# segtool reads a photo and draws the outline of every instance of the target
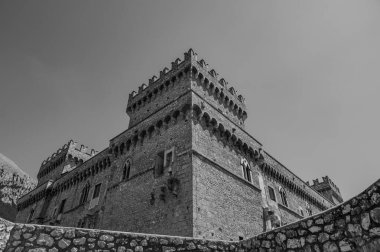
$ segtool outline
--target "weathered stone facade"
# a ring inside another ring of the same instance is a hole
[[[11,252],[32,251],[48,252],[57,251],[100,251],[133,252],[156,251],[170,252],[179,251],[229,251],[234,252],[257,251],[308,251],[312,252],[323,251],[329,252],[360,251],[380,251],[380,179],[362,193],[348,201],[324,212],[309,217],[296,222],[256,236],[242,241],[226,241],[206,239],[198,239],[190,237],[167,236],[148,234],[131,233],[63,227],[44,226],[33,224],[16,224],[0,221],[0,249]],[[226,218],[230,217],[227,209]]]
[[[202,60],[198,60],[197,54],[189,50],[182,61],[178,59],[173,62],[170,70],[165,68],[158,77],[152,77],[147,85],[140,86],[138,91],[130,94],[126,111],[130,118],[128,129],[110,140],[107,148],[98,153],[71,141],[43,163],[38,174],[39,182],[37,188],[19,200],[17,222],[105,229],[123,231],[185,236],[210,239],[235,240],[246,238],[330,208],[336,204],[330,198],[311,187],[262,149],[262,144],[245,131],[244,122],[247,117],[246,107],[242,96]]]

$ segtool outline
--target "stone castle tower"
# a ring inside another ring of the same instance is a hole
[[[238,240],[289,223],[331,207],[342,200],[338,188],[333,186],[334,194],[329,193],[327,186],[322,189],[315,185],[311,187],[269,154],[263,150],[262,144],[245,131],[244,126],[247,114],[244,98],[191,49],[184,56],[183,60],[178,59],[171,63],[171,69],[166,68],[150,79],[148,85],[144,84],[130,94],[126,111],[130,118],[128,129],[111,139],[107,148],[98,153],[71,141],[42,164],[38,176],[39,182],[37,188],[19,200],[17,221],[128,231],[186,236],[213,239]]]

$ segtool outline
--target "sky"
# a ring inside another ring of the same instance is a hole
[[[264,149],[305,181],[328,175],[340,189],[345,200],[362,191],[379,178],[380,106],[380,1],[308,1],[300,0],[224,1],[220,0],[210,1],[139,1],[71,1],[30,1],[0,0],[0,152],[14,161],[34,178],[43,160],[72,139],[100,151],[107,147],[109,140],[127,128],[129,119],[125,112],[128,95],[165,67],[191,48],[245,97],[248,115],[246,130],[264,145]]]

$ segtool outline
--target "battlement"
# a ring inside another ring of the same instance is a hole
[[[77,151],[78,151],[88,155],[88,156],[92,156],[96,154],[97,153],[94,149],[90,149],[82,144],[78,144],[78,142],[71,140],[69,142],[65,144],[54,153],[42,162],[41,167],[44,166],[51,161],[61,154],[65,152],[65,154],[72,145]]]
[[[339,193],[340,193],[340,191],[339,189],[332,181],[328,176],[324,176],[323,178],[322,176],[322,181],[320,182],[318,178],[313,180],[313,183],[311,184],[308,182],[306,182],[309,186],[314,187],[318,187],[327,186],[325,185],[329,186]]]
[[[179,57],[171,63],[171,69],[165,67],[161,72],[160,70],[158,78],[155,74],[148,80],[148,85],[144,83],[138,87],[138,91],[132,91],[129,95],[128,106],[127,110],[132,109],[129,105],[133,106],[135,101],[139,102],[140,98],[143,98],[144,94],[146,94],[150,92],[154,92],[154,88],[162,88],[158,86],[166,81],[170,80],[173,76],[175,72],[179,70],[183,70],[187,67],[186,72],[188,71],[191,64],[196,66],[202,68],[207,71],[210,76],[214,79],[216,83],[228,90],[230,94],[236,98],[239,101],[244,104],[245,100],[241,94],[237,94],[236,90],[233,86],[229,87],[229,83],[225,79],[220,77],[218,73],[214,69],[210,69],[209,64],[203,59],[198,60],[198,54],[191,49],[184,53],[184,57],[182,61]],[[140,105],[141,103],[144,101],[140,101]]]
[[[148,95],[150,93],[157,93],[165,87],[159,85],[162,84],[166,81],[170,80],[174,81],[175,73],[179,70],[184,70],[185,65],[189,67],[189,57],[186,55],[190,53],[189,52],[185,54],[184,61],[178,58],[171,63],[171,69],[166,67],[159,73],[159,77],[153,75],[148,81],[148,85],[144,83],[138,87],[138,91],[132,91],[129,95],[127,111],[132,110],[133,106],[137,106],[141,105],[144,101],[144,95]],[[187,69],[188,72],[190,68]]]
[[[244,121],[247,116],[244,97],[237,93],[236,89],[233,87],[213,69],[211,69],[204,59],[198,60],[198,55],[191,49],[184,53],[184,59],[178,58],[171,63],[171,69],[165,67],[159,74],[159,76],[154,75],[149,79],[148,84],[142,84],[137,91],[130,92],[126,112],[130,117],[133,125],[155,111],[158,105],[150,105],[151,102],[156,100],[157,97],[164,97],[165,92],[168,95],[160,102],[169,102],[169,96],[172,100],[178,95],[182,94],[190,88],[190,82],[182,82],[183,79],[190,79],[203,86],[204,90],[208,89],[208,92],[203,94],[213,98],[216,102],[217,106],[224,106],[225,109],[230,109],[231,114],[233,114]],[[139,109],[145,108],[143,114]],[[134,112],[139,111],[138,115]]]
[[[72,140],[70,140],[72,145],[74,149],[78,151],[91,157],[92,156],[93,156],[99,152],[95,150],[90,148],[89,147]]]
[[[37,175],[37,177],[39,180],[39,184],[45,182],[46,178],[40,180],[42,178],[49,174],[53,171],[58,167],[60,167],[66,163],[67,157],[69,160],[73,159],[75,163],[82,163],[97,153],[94,149],[91,149],[84,145],[72,140],[65,144],[49,157],[42,162],[40,169]]]
[[[69,142],[65,144],[55,152],[42,162],[41,167],[46,165],[48,163],[54,159],[60,154],[67,151],[70,145],[70,143],[72,140],[69,141]]]

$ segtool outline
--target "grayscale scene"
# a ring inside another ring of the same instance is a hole
[[[228,252],[279,251],[337,252],[350,251],[380,251],[380,163],[378,157],[380,137],[380,2],[376,1],[222,0],[142,0],[24,1],[1,0],[0,5],[0,251],[19,252],[99,251],[130,252],[224,251]]]

